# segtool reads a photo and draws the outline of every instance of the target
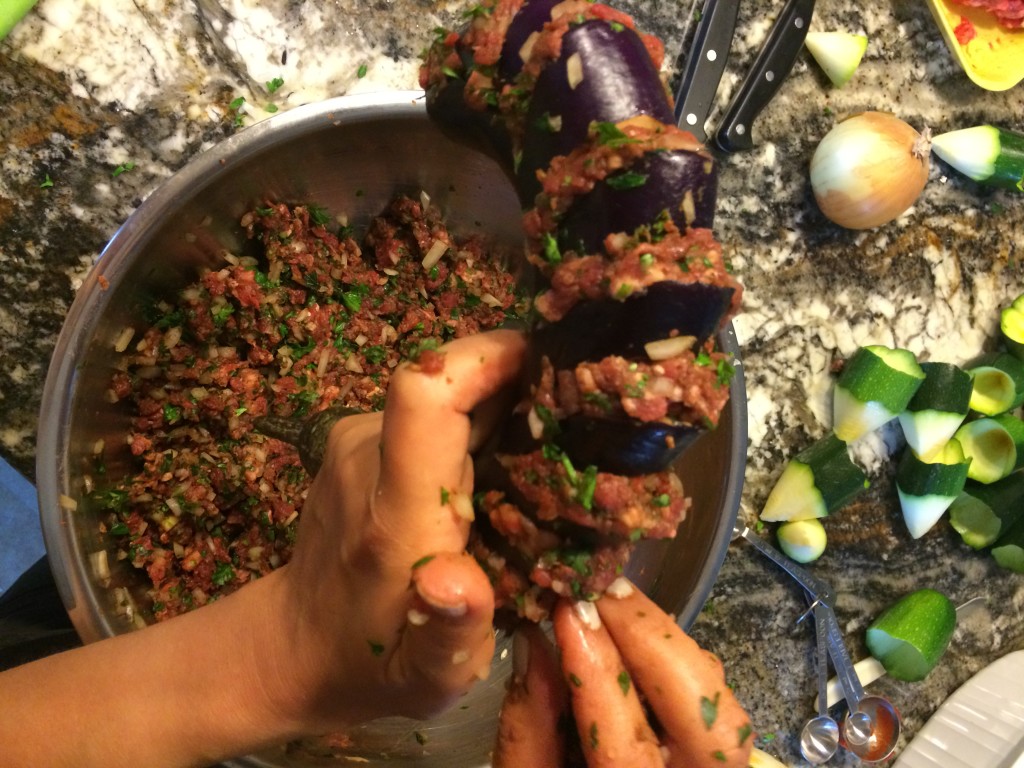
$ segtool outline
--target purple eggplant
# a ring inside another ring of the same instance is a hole
[[[524,63],[519,53],[532,34],[541,31],[546,23],[551,20],[551,10],[564,0],[527,0],[512,19],[506,32],[498,67],[498,74],[502,82],[509,83],[521,72]]]
[[[666,210],[682,232],[691,227],[712,228],[717,194],[717,170],[712,160],[700,153],[683,150],[648,153],[624,171],[599,182],[591,192],[575,199],[559,223],[557,236],[561,251],[572,250],[582,254],[599,253],[607,233],[622,232],[631,233],[638,228],[657,220]]]
[[[581,414],[575,414],[559,422],[559,432],[554,441],[577,467],[596,466],[603,471],[619,475],[632,476],[654,473],[667,469],[697,437],[705,431],[704,426],[684,423],[645,422],[629,418],[596,418]]]
[[[524,204],[531,204],[540,187],[535,172],[547,168],[553,157],[568,154],[586,140],[592,122],[617,122],[639,115],[648,115],[665,124],[674,124],[673,109],[660,77],[641,38],[627,27],[602,20],[590,20],[569,30],[564,37],[560,59],[549,64],[540,74],[530,101],[520,163],[517,172],[517,186]],[[575,55],[583,64],[583,79],[574,85],[569,81],[569,62]]]
[[[654,284],[622,301],[609,298],[583,301],[575,306],[558,322],[535,328],[530,343],[531,373],[539,373],[541,359],[546,357],[556,370],[572,369],[583,362],[597,362],[613,354],[633,360],[646,358],[645,344],[678,335],[695,337],[699,346],[718,330],[720,322],[729,310],[734,292],[732,288],[704,284],[666,281]]]
[[[513,151],[510,135],[500,115],[494,110],[482,111],[468,107],[464,98],[466,79],[447,75],[442,85],[429,88],[426,94],[427,111],[432,120],[456,141],[473,146],[498,160],[504,167]],[[472,61],[472,53],[461,49],[459,53],[465,71],[469,71]]]

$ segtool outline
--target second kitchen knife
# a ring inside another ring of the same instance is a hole
[[[753,123],[764,108],[775,95],[791,69],[801,49],[813,15],[815,0],[788,0],[771,30],[751,69],[726,112],[715,138],[716,143],[723,151],[732,152],[752,149],[754,145],[752,134]]]
[[[699,141],[706,141],[705,123],[715,102],[715,96],[725,69],[733,37],[738,12],[739,0],[705,0],[691,47],[684,65],[675,103],[675,114],[679,127],[689,130]]]

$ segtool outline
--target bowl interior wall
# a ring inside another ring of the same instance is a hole
[[[116,234],[79,293],[60,338],[48,378],[41,417],[39,475],[44,533],[62,597],[81,635],[88,641],[134,629],[131,620],[116,604],[110,585],[97,582],[90,560],[109,545],[99,536],[99,512],[82,503],[72,512],[59,496],[83,500],[88,477],[97,478],[100,457],[108,479],[127,473],[131,461],[124,441],[129,416],[105,397],[115,363],[114,343],[126,326],[142,332],[144,307],[195,279],[200,268],[222,266],[224,249],[238,254],[248,248],[238,222],[243,213],[267,201],[317,204],[359,226],[381,211],[396,192],[429,193],[459,232],[479,231],[513,251],[520,251],[519,205],[512,185],[495,161],[447,138],[429,120],[411,95],[372,99],[347,98],[299,109],[253,127],[206,152],[155,192]],[[746,442],[744,395],[741,376],[733,384],[733,401],[719,429],[706,435],[679,461],[679,471],[695,503],[675,540],[643,545],[630,565],[630,575],[685,627],[694,620],[709,592],[722,561],[738,505]],[[501,636],[491,677],[442,719],[424,725],[403,720],[378,721],[350,733],[356,746],[346,754],[368,759],[372,765],[468,768],[487,764],[498,709],[510,667],[510,642]],[[306,766],[322,764],[313,746],[283,749],[239,761],[237,765]],[[125,587],[141,605],[145,599],[141,579],[108,551],[112,585]],[[722,341],[735,353],[735,339],[727,332]]]

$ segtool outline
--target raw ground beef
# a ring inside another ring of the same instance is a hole
[[[955,0],[959,5],[980,8],[992,13],[1000,24],[1008,29],[1018,29],[1024,26],[1024,0]]]
[[[109,400],[126,402],[133,415],[128,443],[138,462],[135,475],[93,497],[109,511],[102,529],[115,543],[116,557],[147,573],[155,619],[165,619],[207,603],[288,561],[309,482],[295,447],[255,432],[252,420],[265,415],[302,418],[335,404],[368,411],[381,408],[392,370],[404,359],[431,360],[432,350],[447,340],[488,330],[525,311],[504,261],[486,249],[481,238],[458,238],[448,231],[436,207],[425,204],[402,196],[371,223],[362,244],[318,207],[269,204],[247,213],[240,221],[256,255],[228,255],[221,268],[208,271],[174,297],[153,304],[146,330],[125,329],[120,369],[111,382]]]

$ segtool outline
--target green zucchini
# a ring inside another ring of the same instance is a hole
[[[1008,351],[1019,359],[1024,360],[1024,293],[1012,302],[1012,304],[1001,311],[1000,322],[1000,332]]]
[[[926,462],[938,453],[961,425],[969,412],[969,404],[972,392],[972,379],[968,373],[954,364],[940,362],[924,362],[920,366],[926,378],[898,418],[909,446],[920,458]]]
[[[860,348],[847,362],[835,384],[833,410],[833,430],[840,440],[851,442],[888,422],[904,410],[926,376],[911,352],[875,345]]]
[[[766,501],[760,518],[767,522],[785,522],[821,518],[841,507],[870,485],[862,470],[853,463],[849,455],[847,445],[833,434],[829,434],[807,447],[788,462]]]
[[[940,134],[932,138],[932,149],[939,157],[958,171],[974,180],[985,184],[1024,191],[1024,135],[989,125],[981,125],[973,127]]]
[[[994,416],[1015,409],[1024,403],[1024,362],[1008,353],[998,352],[983,356],[974,361],[966,371],[972,376],[972,392],[970,404],[971,409],[985,416]]]
[[[913,450],[905,451],[897,469],[896,482],[898,495],[904,520],[913,539],[919,538],[932,528],[963,490],[966,482],[969,461],[965,456],[961,446],[956,439],[950,439],[931,461],[925,461],[918,457]]]
[[[1020,573],[1024,573],[1024,517],[1017,520],[999,539],[992,548],[991,552],[995,560],[1002,567]]]
[[[999,416],[982,418],[965,423],[955,434],[955,438],[960,442],[966,457],[970,459],[968,477],[980,483],[991,483],[1006,477],[1012,472],[1024,465],[1024,421],[1010,414],[1003,414]]]
[[[953,528],[959,533],[966,544],[978,550],[990,546],[1024,515],[1024,473],[1017,472],[995,483],[984,484],[968,481],[964,491],[950,506],[950,521]]]

